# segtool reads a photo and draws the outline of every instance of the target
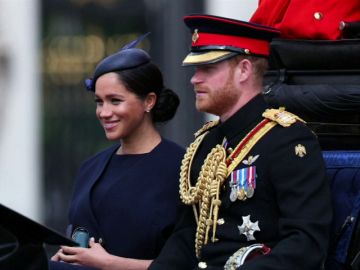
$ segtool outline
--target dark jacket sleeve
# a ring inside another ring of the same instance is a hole
[[[195,256],[195,234],[196,226],[193,212],[191,207],[184,205],[182,205],[179,211],[175,229],[171,236],[168,239],[160,254],[153,262],[150,266],[148,270],[163,270],[167,269],[176,270],[189,270],[194,268],[197,263],[197,260]]]
[[[267,144],[272,147],[269,152],[268,161],[269,182],[272,187],[279,211],[279,240],[270,253],[245,262],[240,270],[260,270],[270,269],[283,270],[294,269],[318,270],[322,267],[328,248],[330,226],[332,215],[329,184],[326,178],[324,163],[318,143],[313,134],[301,124],[296,124],[288,128],[277,128],[268,139],[273,140]],[[305,147],[306,153],[302,151],[296,153],[296,149],[301,149],[301,145]]]

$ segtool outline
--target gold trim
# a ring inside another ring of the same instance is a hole
[[[183,203],[189,205],[193,206],[195,218],[197,223],[197,229],[195,237],[195,247],[196,255],[199,259],[201,249],[209,240],[210,227],[212,226],[212,234],[211,241],[216,242],[216,232],[218,216],[221,203],[220,196],[220,188],[231,173],[249,152],[254,145],[273,127],[278,123],[274,122],[268,122],[254,134],[240,151],[239,155],[233,159],[227,168],[226,163],[226,151],[222,145],[216,145],[207,156],[202,166],[195,186],[191,186],[190,171],[193,160],[198,148],[211,127],[215,126],[218,122],[212,122],[207,124],[195,134],[202,134],[188,147],[183,159],[181,167],[179,188],[180,190],[180,197]],[[239,146],[258,125],[253,130],[248,133],[238,145]],[[199,213],[198,213],[196,205],[198,205]]]
[[[287,111],[286,112],[284,107],[280,107],[279,109],[267,109],[262,115],[263,117],[271,120],[276,122],[282,126],[284,127],[288,127],[295,123],[296,121],[300,121],[306,123],[305,121],[296,115]]]
[[[228,167],[227,177],[229,177],[231,173],[241,162],[255,144],[271,129],[278,123],[275,122],[270,122],[266,124],[259,131],[250,138],[248,142],[243,148],[235,159],[231,161],[230,165]],[[240,145],[244,140],[247,136],[245,136],[245,138],[237,145]]]
[[[187,55],[183,61],[183,65],[198,64],[205,63],[219,59],[224,57],[232,53],[233,52],[227,51],[207,51],[209,52],[196,53],[192,52]]]
[[[216,121],[210,121],[204,124],[203,127],[196,132],[194,134],[195,137],[197,137],[203,133],[216,126],[221,122],[218,120],[214,120]]]

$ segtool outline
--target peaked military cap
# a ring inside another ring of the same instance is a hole
[[[141,49],[135,48],[137,44],[141,42],[149,33],[146,33],[135,40],[126,45],[119,51],[103,59],[96,67],[92,78],[85,79],[85,83],[87,90],[91,91],[95,91],[95,87],[96,81],[100,76],[110,72],[119,71],[136,67],[150,62],[151,58],[148,53]]]
[[[239,54],[256,56],[261,57],[269,57],[269,44],[272,38],[279,36],[280,32],[276,29],[258,24],[232,19],[217,16],[196,14],[184,17],[184,22],[191,31],[192,37],[191,51],[183,61],[183,66],[215,63],[227,59]]]

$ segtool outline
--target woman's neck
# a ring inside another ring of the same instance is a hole
[[[138,135],[134,135],[130,137],[121,139],[121,145],[116,153],[120,155],[123,154],[142,154],[151,152],[161,141],[161,137],[159,133],[155,128],[156,127],[149,128],[149,127],[143,132],[139,132]]]

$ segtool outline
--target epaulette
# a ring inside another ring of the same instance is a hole
[[[199,136],[210,129],[219,124],[220,121],[218,120],[214,120],[216,121],[210,121],[204,124],[202,128],[201,128],[196,132],[194,133],[195,137],[198,137]]]
[[[279,109],[266,109],[264,113],[262,115],[263,117],[271,120],[278,123],[279,124],[284,127],[288,127],[295,123],[297,121],[303,122],[306,123],[305,121],[296,115],[287,111],[286,112],[284,107],[280,107]]]

